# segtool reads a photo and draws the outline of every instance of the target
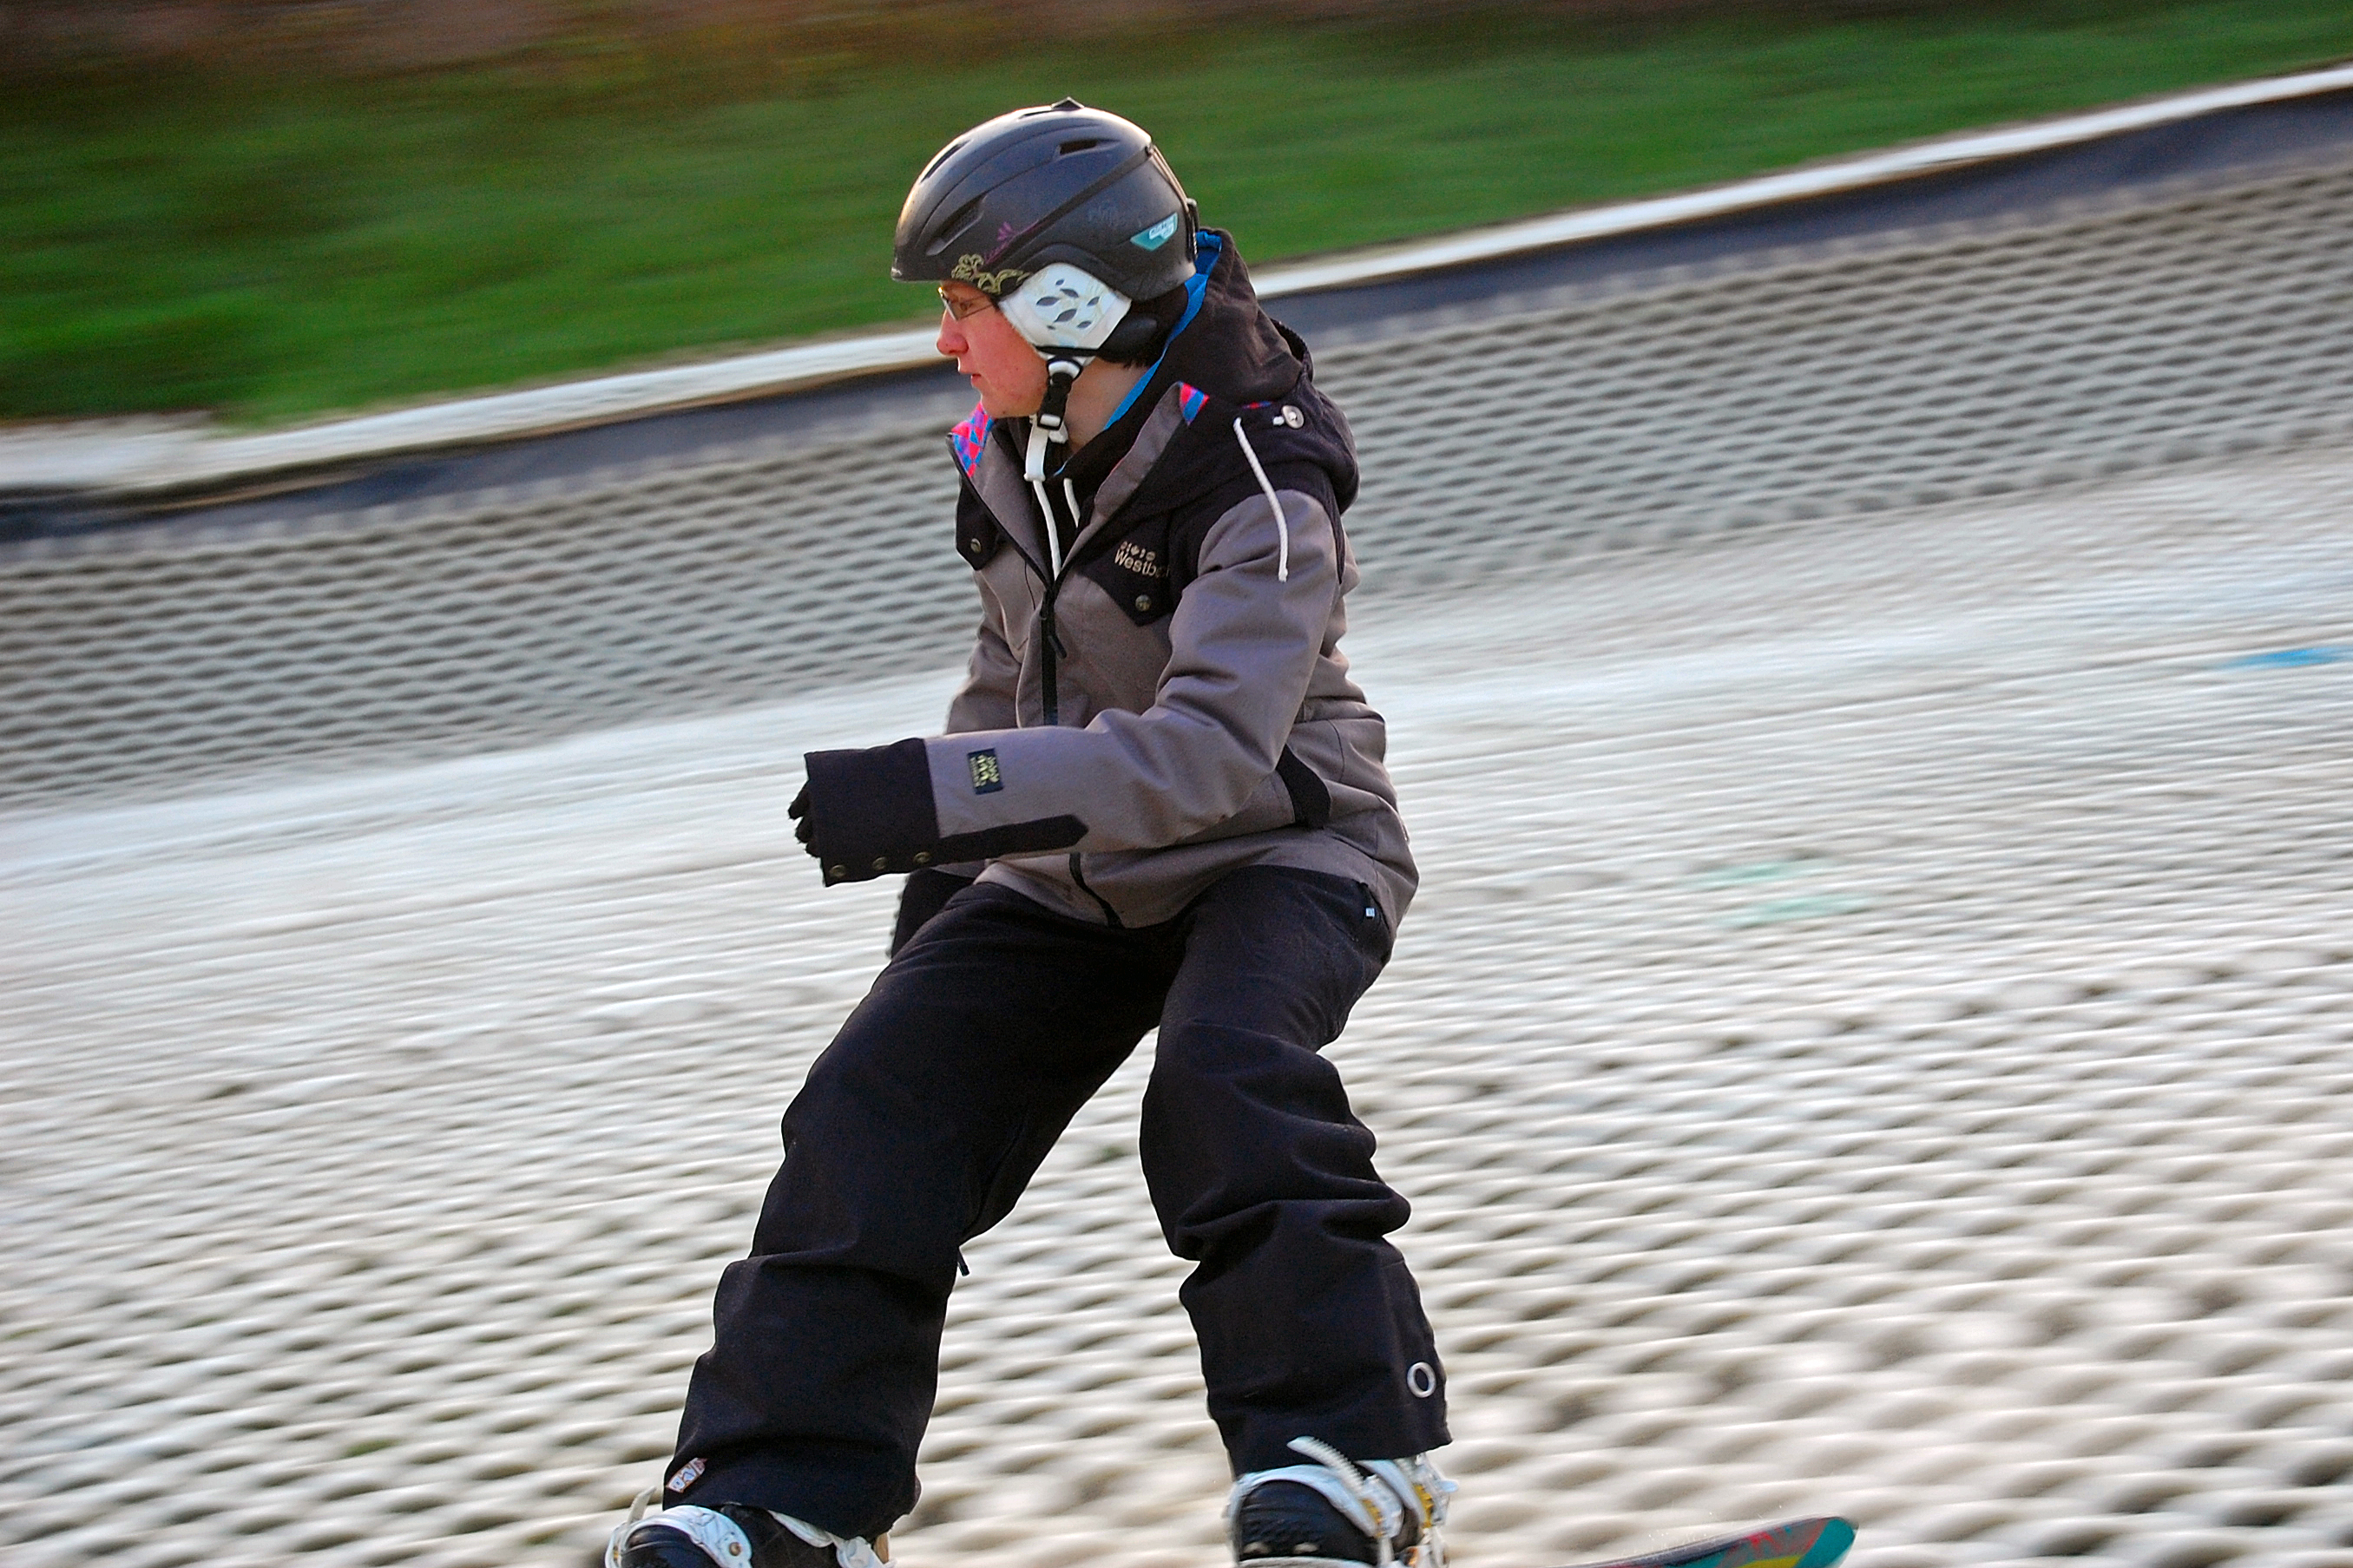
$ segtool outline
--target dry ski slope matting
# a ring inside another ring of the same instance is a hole
[[[1335,351],[1327,378],[1357,416],[1370,473],[1355,531],[1369,575],[1349,647],[1384,709],[1427,882],[1390,969],[1333,1051],[1417,1216],[1402,1237],[1439,1325],[1457,1413],[1455,1553],[1466,1568],[1540,1568],[1778,1513],[1840,1510],[1862,1524],[1859,1568],[2061,1561],[2158,1568],[2353,1564],[2353,490],[2346,428],[2353,172],[2338,166],[1568,300]],[[776,1151],[775,1116],[877,963],[891,889],[819,889],[782,816],[804,748],[879,742],[935,725],[965,595],[932,506],[944,497],[936,433],[881,431],[839,451],[775,451],[269,535],[132,531],[16,551],[0,574],[13,707],[0,743],[0,1561],[20,1564],[581,1564],[664,1455],[718,1268],[741,1249]],[[1216,1562],[1223,1467],[1133,1150],[1142,1055],[1091,1106],[957,1288],[921,1509],[895,1540],[911,1568],[1176,1568]]]

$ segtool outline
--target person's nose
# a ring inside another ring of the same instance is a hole
[[[955,357],[962,353],[968,346],[968,342],[953,313],[943,308],[940,328],[935,342],[935,350],[944,357]]]

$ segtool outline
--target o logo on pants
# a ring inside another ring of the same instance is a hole
[[[1437,1390],[1437,1377],[1433,1368],[1427,1362],[1416,1362],[1408,1371],[1406,1379],[1410,1392],[1418,1398],[1430,1398]]]

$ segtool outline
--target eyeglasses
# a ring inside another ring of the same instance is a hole
[[[977,300],[952,296],[944,286],[938,290],[942,304],[950,317],[960,321],[983,311],[997,308],[997,301],[983,296]]]

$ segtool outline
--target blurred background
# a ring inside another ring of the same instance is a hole
[[[1264,263],[1747,174],[1831,154],[2325,61],[2345,51],[2353,11],[2323,3],[1766,4],[1471,5],[1315,0],[1303,5],[802,4],[776,0],[550,0],[508,5],[409,0],[14,0],[0,11],[2,166],[0,418],[196,410],[250,424],[923,316],[923,303],[887,279],[888,235],[910,174],[953,134],[1005,106],[1076,93],[1152,127],[1197,196]]]
[[[1778,1514],[1842,1511],[1862,1526],[1857,1567],[2353,1568],[2353,3],[1059,4],[9,0],[0,20],[0,1560],[42,1564],[586,1563],[665,1457],[719,1268],[745,1246],[786,1098],[879,965],[894,886],[821,890],[783,818],[807,752],[935,730],[973,621],[942,437],[970,393],[924,357],[928,295],[887,281],[890,226],[913,172],[956,131],[1068,92],[1145,123],[1315,354],[1364,459],[1349,653],[1378,706],[1426,879],[1390,969],[1333,1050],[1397,1186],[1456,1398],[1454,1556],[1467,1568],[1554,1568]],[[957,1289],[921,1507],[893,1539],[913,1568],[1167,1568],[1220,1561],[1224,1468],[1134,1149],[1148,1044],[1091,1106]]]

